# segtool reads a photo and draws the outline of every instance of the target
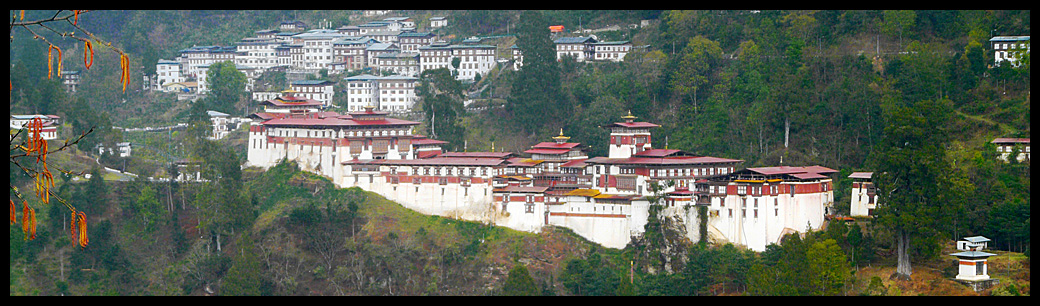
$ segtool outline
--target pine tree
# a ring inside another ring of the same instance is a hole
[[[512,296],[532,296],[539,295],[540,290],[529,273],[526,267],[521,263],[516,263],[509,272],[506,280],[502,288],[501,295]]]
[[[243,234],[237,241],[238,249],[232,260],[232,265],[224,279],[221,288],[221,295],[228,296],[257,296],[263,294],[264,282],[262,278],[262,264],[256,255],[257,251],[255,248],[252,238],[247,234]]]

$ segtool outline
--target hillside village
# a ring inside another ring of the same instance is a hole
[[[610,128],[609,156],[587,156],[581,143],[569,143],[562,129],[559,135],[524,152],[445,152],[440,141],[413,132],[419,123],[390,117],[411,111],[416,102],[415,86],[422,71],[446,68],[459,80],[471,82],[497,68],[523,69],[523,56],[514,44],[508,61],[499,59],[496,46],[482,45],[476,35],[453,45],[440,39],[434,31],[446,25],[444,17],[432,17],[429,31],[418,32],[411,17],[390,17],[357,25],[311,28],[299,21],[283,21],[275,29],[261,30],[232,46],[196,46],[181,50],[178,58],[157,60],[155,76],[146,76],[148,90],[174,93],[189,100],[208,94],[207,69],[216,62],[229,61],[249,79],[245,87],[262,110],[244,118],[235,118],[226,113],[209,110],[213,139],[221,139],[243,123],[250,123],[248,156],[243,167],[269,168],[285,158],[300,163],[303,169],[331,178],[340,187],[359,186],[423,213],[448,216],[536,232],[549,225],[563,226],[606,247],[623,248],[644,229],[650,204],[665,204],[667,213],[685,222],[688,239],[732,243],[760,251],[789,233],[818,229],[829,219],[837,218],[833,205],[849,205],[850,217],[869,218],[876,206],[877,191],[870,182],[870,173],[854,173],[851,203],[834,203],[833,170],[815,165],[778,165],[764,168],[742,168],[743,160],[698,155],[678,150],[654,149],[650,138],[654,123],[636,122],[630,113]],[[599,42],[595,36],[562,36],[562,27],[551,27],[557,60],[569,55],[577,61],[623,61],[632,46],[630,42]],[[338,94],[347,96],[345,108],[333,106],[334,81],[301,79],[292,82],[283,92],[254,92],[256,78],[268,71],[283,71],[287,75],[355,74],[344,79],[346,89]],[[1006,59],[1016,65],[1015,54],[1003,50],[1028,49],[1029,36],[996,36],[991,40],[997,66]],[[1029,138],[994,138],[1002,160],[1019,144],[1019,161],[1029,161]],[[55,118],[46,118],[45,138],[56,138]],[[79,74],[67,72],[64,82],[74,92]],[[12,130],[25,123],[26,116],[11,116]],[[120,143],[121,156],[130,156],[131,144]],[[709,224],[698,222],[700,212],[711,216]],[[379,11],[367,11],[369,16],[379,16]]]
[[[568,142],[564,132],[523,152],[446,152],[439,146],[445,142],[414,133],[417,122],[390,117],[412,111],[419,74],[429,69],[448,68],[458,80],[472,82],[496,67],[522,69],[523,56],[513,44],[510,64],[498,57],[496,46],[482,45],[476,36],[451,45],[431,32],[418,32],[411,17],[390,17],[357,25],[310,29],[300,21],[282,21],[276,29],[262,30],[232,46],[196,46],[181,50],[178,58],[156,62],[156,75],[148,77],[149,89],[195,98],[208,92],[206,69],[215,62],[230,61],[249,78],[246,87],[263,110],[243,118],[209,110],[213,125],[211,139],[221,139],[242,123],[250,122],[246,166],[270,167],[284,159],[298,162],[304,169],[326,176],[342,188],[360,186],[422,213],[460,218],[535,232],[548,225],[566,226],[592,241],[620,249],[643,230],[651,203],[669,206],[665,213],[683,219],[689,239],[740,244],[760,252],[787,234],[821,228],[827,219],[837,217],[833,205],[849,205],[851,217],[869,217],[876,206],[876,190],[870,186],[870,173],[853,173],[853,189],[850,203],[834,203],[833,169],[812,165],[742,168],[742,160],[697,155],[684,151],[653,148],[651,138],[652,123],[634,121],[634,116],[621,117],[611,128],[609,157],[588,157],[580,142]],[[553,40],[558,60],[568,55],[578,61],[622,61],[633,46],[629,41],[599,41],[593,36],[559,36]],[[256,78],[268,70],[284,71],[288,75],[305,75],[355,73],[345,79],[346,113],[332,112],[335,82],[320,80],[297,80],[281,92],[254,91]],[[1028,36],[991,38],[995,50],[1028,48]],[[1024,144],[1019,161],[1029,161],[1028,139],[995,139],[1004,160],[1014,144]],[[995,64],[1016,59],[1007,52],[996,51]],[[429,23],[432,31],[444,25],[444,17],[432,17]],[[698,214],[711,215],[710,224],[700,224]],[[66,84],[74,84],[75,73],[69,73]],[[129,155],[129,143],[123,143],[125,155]],[[20,121],[12,116],[12,129]],[[555,35],[563,29],[551,28]],[[700,206],[707,210],[688,209]]]
[[[296,20],[284,21],[230,45],[193,46],[179,50],[176,58],[155,61],[155,75],[143,75],[140,90],[174,96],[178,102],[195,103],[212,92],[208,69],[219,63],[230,63],[244,75],[250,104],[241,115],[208,110],[207,138],[239,149],[240,168],[252,176],[289,165],[327,180],[337,189],[358,188],[421,214],[544,235],[563,229],[604,248],[622,250],[644,242],[648,224],[669,218],[680,225],[681,240],[733,246],[755,252],[766,252],[792,234],[803,236],[826,230],[829,224],[869,224],[881,206],[876,174],[868,169],[846,172],[816,164],[764,159],[770,164],[754,163],[730,156],[708,156],[668,147],[669,140],[660,134],[663,124],[635,116],[630,108],[600,127],[608,136],[594,141],[606,144],[606,156],[592,156],[590,142],[565,129],[524,149],[507,150],[492,137],[490,151],[447,146],[448,142],[421,132],[422,101],[417,90],[424,72],[445,67],[456,80],[471,86],[499,70],[524,70],[524,57],[515,43],[506,49],[498,39],[476,33],[466,38],[443,35],[440,29],[449,25],[446,16],[431,16],[421,21],[389,11],[363,10],[366,21],[355,25],[309,24]],[[583,65],[625,62],[628,53],[647,48],[626,40],[600,40],[596,30],[566,31],[559,25],[549,27],[557,61],[572,60]],[[996,285],[985,270],[1001,259],[980,252],[991,237],[964,237],[956,245],[960,271],[956,278],[981,291]],[[122,169],[102,168],[123,177],[119,180],[173,183],[209,183],[199,160],[163,156],[171,168],[140,175]],[[1029,36],[998,36],[989,39],[988,51],[994,54],[989,65],[1018,67],[1029,50]],[[29,124],[42,124],[40,137],[51,141],[68,134],[66,119],[53,114],[11,114],[11,134],[29,132]],[[986,144],[1000,163],[1030,165],[1029,137],[995,137]],[[107,149],[103,143],[80,149],[94,154],[129,158],[140,143],[127,140]],[[72,93],[84,82],[79,71],[68,70],[60,74],[65,91]],[[126,132],[184,131],[189,124],[176,122],[164,127],[114,128]],[[285,89],[264,84],[263,76],[273,73],[285,74]],[[473,86],[464,94],[468,106],[483,88]],[[635,29],[655,20],[641,24],[609,27]],[[381,288],[390,288],[392,281],[384,280]]]

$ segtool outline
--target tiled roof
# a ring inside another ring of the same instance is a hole
[[[730,163],[733,162],[742,162],[742,160],[721,158],[706,156],[681,156],[677,157],[641,157],[619,158],[612,158],[598,157],[587,159],[585,163],[615,164],[630,164],[653,165],[671,165],[694,164]]]
[[[610,126],[618,126],[630,128],[641,128],[660,127],[660,125],[655,124],[647,122],[623,122],[619,123],[614,123],[611,125],[607,125]]]
[[[447,157],[458,157],[481,158],[498,158],[503,159],[511,156],[514,153],[508,152],[447,152],[440,154],[440,156]]]
[[[562,37],[552,41],[556,44],[571,44],[591,42],[593,43],[597,41],[596,40],[590,37]]]
[[[873,173],[871,172],[854,172],[848,176],[848,178],[863,179],[871,179]]]
[[[1028,144],[1030,142],[1030,138],[997,138],[990,142],[995,143],[1024,143]]]
[[[395,165],[422,165],[445,166],[496,166],[502,164],[505,160],[484,158],[469,158],[447,157],[438,156],[434,157],[421,159],[383,159],[370,162],[370,164]]]
[[[524,151],[524,153],[533,154],[564,154],[570,151],[571,150],[563,149],[531,149]]]
[[[573,143],[565,142],[567,143],[546,142],[542,142],[533,146],[532,148],[537,149],[567,149],[576,147],[580,145],[580,143]]]

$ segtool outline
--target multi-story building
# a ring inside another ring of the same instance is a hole
[[[511,56],[513,63],[513,69],[516,70],[520,70],[520,69],[523,65],[523,56],[521,51],[518,46],[514,44],[510,48],[511,52]]]
[[[303,62],[302,69],[309,71],[317,71],[323,69],[329,69],[333,62],[333,42],[346,36],[334,30],[324,29],[316,29],[301,33],[293,36],[293,43],[302,45],[303,54]]]
[[[359,30],[359,34],[363,36],[370,32],[384,31],[388,31],[393,30],[391,27],[391,23],[382,21],[373,21],[358,25]],[[397,28],[398,32],[401,29]]]
[[[190,48],[180,50],[181,56],[180,55],[181,65],[186,77],[193,78],[198,78],[199,71],[214,63],[225,61],[234,61],[237,48],[233,47],[211,46],[194,46]]]
[[[331,81],[323,80],[299,80],[290,83],[290,89],[296,93],[296,96],[306,99],[320,101],[324,107],[328,107],[332,105],[333,98],[335,93],[333,88],[335,83]]]
[[[431,45],[434,38],[434,34],[427,32],[420,33],[410,32],[405,32],[399,34],[396,40],[400,47],[400,52],[419,53],[419,47]]]
[[[364,10],[363,12],[363,16],[365,17],[369,17],[380,16],[385,15],[391,12],[391,10]]]
[[[76,92],[77,89],[80,83],[80,71],[76,70],[68,71],[70,70],[66,70],[61,72],[62,82],[68,92]]]
[[[234,61],[237,66],[244,66],[253,67],[262,71],[274,67],[279,66],[279,61],[276,53],[275,48],[283,44],[276,41],[273,36],[269,38],[261,38],[255,37],[245,38],[236,44],[236,52]]]
[[[874,215],[873,211],[877,206],[877,189],[874,185],[872,179],[873,172],[854,172],[848,176],[852,181],[852,187],[850,199],[850,216],[855,217],[866,217]]]
[[[343,163],[383,159],[401,159],[414,155],[410,141],[413,137],[411,128],[420,123],[416,122],[386,117],[386,113],[374,111],[370,108],[364,111],[341,115],[334,112],[312,112],[304,111],[291,113],[287,116],[272,118],[250,127],[247,166],[271,167],[281,159],[295,160],[303,169],[333,178],[341,186],[351,186],[344,183],[344,179],[355,175],[348,170],[345,174]]]
[[[447,26],[447,20],[445,17],[441,17],[437,16],[438,17],[431,17],[429,20],[431,29],[432,28],[441,28]]]
[[[333,42],[333,62],[343,67],[337,70],[348,71],[360,70],[368,66],[366,58],[366,49],[377,41],[367,37],[344,37]]]
[[[388,72],[396,75],[411,76],[418,76],[419,72],[419,54],[417,53],[391,52],[393,53],[383,53],[376,56],[376,64],[373,68],[380,72]]]
[[[427,46],[421,46],[418,48],[420,55],[420,72],[435,69],[451,67],[452,51],[451,47],[448,45],[435,44]]]
[[[156,68],[156,90],[165,90],[167,84],[184,82],[185,78],[181,73],[181,66],[179,62],[175,61],[161,59],[157,61]]]
[[[360,33],[360,28],[357,26],[345,25],[340,27],[336,28],[337,32],[338,32],[347,36],[353,37],[357,37],[361,36]]]
[[[464,44],[460,45],[451,45],[452,58],[460,58],[460,63],[457,72],[456,78],[460,80],[474,80],[477,75],[485,76],[496,64],[495,60],[497,48],[491,45],[473,45]]]
[[[360,36],[365,37],[371,38],[379,42],[388,43],[394,43],[398,42],[398,36],[403,33],[402,31],[386,30],[378,30],[374,31],[369,31]]]
[[[623,61],[625,56],[632,49],[632,44],[627,41],[609,41],[605,42],[600,42],[592,43],[593,49],[593,55],[592,60],[619,62]]]
[[[391,24],[391,29],[402,30],[412,28],[410,29],[415,29],[415,23],[411,17],[389,17],[382,20]]]
[[[363,74],[346,78],[347,107],[348,111],[360,111],[368,107],[372,107],[377,110],[391,112],[407,112],[411,110],[416,100],[415,88],[418,83],[418,78],[398,75],[390,76],[376,76]]]
[[[13,130],[20,130],[35,119],[40,119],[42,126],[40,134],[41,137],[46,140],[58,139],[58,127],[61,124],[59,115],[36,115],[10,115],[10,128]],[[29,134],[28,137],[32,137],[34,135]]]
[[[282,21],[279,25],[279,30],[285,32],[301,32],[306,30],[306,25],[301,21]]]
[[[788,166],[748,168],[720,176],[708,178],[706,183],[698,185],[698,193],[702,194],[697,203],[707,202],[708,224],[707,223],[708,241],[718,241],[722,240],[745,246],[755,251],[763,252],[768,244],[780,244],[783,237],[788,234],[804,232],[807,228],[817,230],[823,226],[826,216],[833,206],[833,189],[832,180],[828,175],[838,171],[819,166],[795,167]]]
[[[319,101],[311,99],[307,99],[299,95],[299,93],[290,89],[281,92],[281,96],[258,103],[264,110],[256,114],[252,117],[263,120],[269,119],[275,117],[283,117],[292,113],[317,113],[322,108],[323,103]]]
[[[230,122],[228,114],[211,110],[207,110],[207,114],[210,118],[212,125],[212,131],[211,135],[206,138],[208,139],[218,140],[227,136],[230,132],[229,126]]]
[[[997,138],[990,142],[996,145],[998,154],[998,158],[1006,162],[1009,161],[1008,157],[1012,154],[1014,149],[1017,148],[1019,152],[1016,159],[1020,162],[1026,162],[1030,160],[1030,138]]]
[[[367,67],[376,67],[377,64],[376,57],[381,54],[399,52],[400,48],[396,44],[392,43],[385,43],[377,42],[369,45],[365,50],[365,55],[367,62]]]
[[[591,37],[561,37],[554,40],[557,56],[557,60],[561,60],[565,56],[569,56],[575,58],[576,61],[581,62],[591,58],[595,48],[591,45],[597,41]]]
[[[1028,54],[1030,51],[1030,36],[995,36],[989,40],[994,54],[994,65],[999,66],[1002,62],[1007,61],[1016,68],[1020,65],[1019,60],[1022,57],[1023,53]]]
[[[592,61],[609,61],[618,62],[623,61],[625,56],[631,51],[632,47],[631,42],[625,41],[598,41],[592,36],[586,37],[565,37],[557,38],[554,42],[556,48],[557,60],[561,60],[565,56],[573,57],[577,62]],[[522,58],[518,48],[514,52],[514,59],[518,57]]]

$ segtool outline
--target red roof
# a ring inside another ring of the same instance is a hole
[[[591,158],[585,162],[589,163],[616,164],[633,164],[656,165],[669,165],[692,164],[726,163],[737,162],[742,162],[743,160],[721,158],[706,156],[678,156],[676,157],[641,157],[619,158],[607,158],[601,157]]]
[[[564,143],[546,142],[542,142],[532,147],[532,148],[537,149],[559,149],[564,148],[568,149],[576,147],[580,145],[580,143]]]
[[[1030,140],[1029,138],[997,138],[990,142],[995,143],[1023,143],[1027,144],[1031,141]]]
[[[524,153],[535,154],[564,154],[570,151],[571,150],[565,149],[531,149],[524,151]]]
[[[807,172],[803,173],[796,173],[788,174],[791,176],[800,179],[815,179],[828,178],[828,177],[817,173]]]
[[[562,167],[575,167],[580,168],[585,166],[586,165],[585,161],[588,159],[578,159],[576,160],[571,160],[564,163],[559,166]]]
[[[509,152],[445,152],[439,156],[446,157],[460,157],[483,158],[499,158],[503,159],[508,157],[513,154]]]
[[[442,157],[438,156],[436,157],[421,159],[387,159],[375,160],[369,163],[375,164],[390,165],[423,165],[446,166],[498,166],[504,162],[504,160],[485,158],[472,158]]]
[[[423,151],[417,152],[417,158],[421,159],[430,158],[436,156],[438,156],[441,152],[437,150],[433,150],[429,151]]]
[[[280,107],[289,106],[319,106],[324,105],[319,101],[311,99],[285,100],[281,98],[277,98],[275,99],[267,100],[260,103],[262,105],[268,104],[274,106]]]
[[[630,128],[645,128],[660,127],[660,125],[655,124],[647,122],[622,122],[620,123],[613,123],[613,125]]]
[[[791,166],[778,166],[776,167],[770,167],[748,168],[746,169],[764,175],[783,174],[804,173],[836,173],[837,171],[832,169],[820,166],[809,166],[805,167]]]
[[[337,116],[330,117],[310,116],[303,118],[284,117],[271,119],[261,123],[267,126],[373,126],[384,125],[388,126],[403,125],[418,125],[418,122],[392,118],[387,118],[379,120],[356,120],[347,118],[343,118],[337,114]]]
[[[417,139],[412,138],[414,139],[410,142],[414,145],[422,145],[439,144],[443,144],[447,143],[446,141],[442,141],[438,140],[423,138]]]

